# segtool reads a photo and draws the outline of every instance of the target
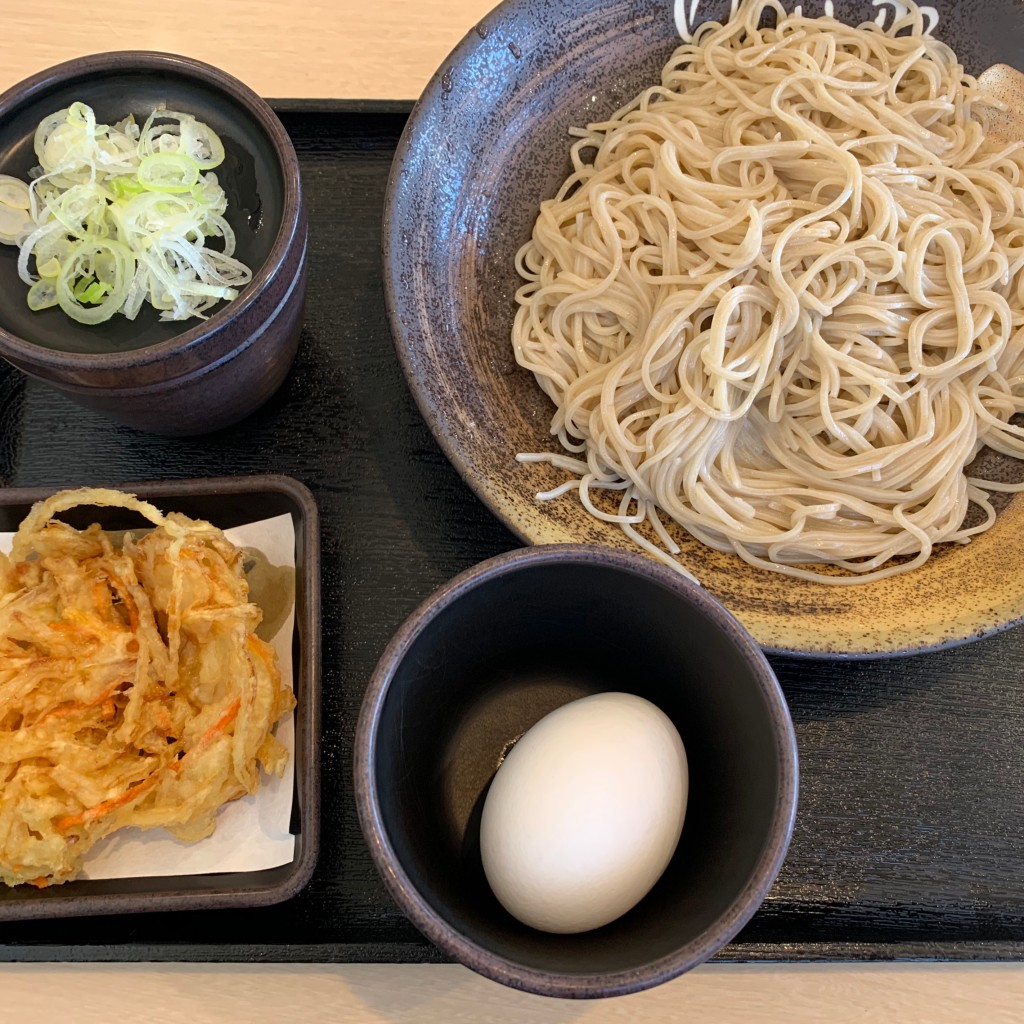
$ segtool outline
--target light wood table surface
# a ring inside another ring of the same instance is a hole
[[[708,965],[652,991],[614,1000],[577,1003],[523,995],[487,981],[458,966],[370,965],[14,965],[0,965],[0,1024],[43,1024],[75,1020],[77,1024],[177,1020],[197,1024],[232,1021],[308,1024],[321,1021],[379,1024],[456,1024],[479,1021],[578,1024],[683,1020],[711,1024],[843,1024],[868,1021],[1007,1024],[1024,1020],[1024,965],[909,964],[835,965]],[[82,6],[80,0],[0,0],[0,91],[39,70],[75,56],[106,49],[152,49],[182,53],[223,67],[266,98],[414,99],[454,45],[494,6],[489,0],[180,0],[172,6],[117,0]]]

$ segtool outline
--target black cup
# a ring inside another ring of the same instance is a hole
[[[421,931],[444,951],[480,973],[511,986],[546,995],[588,998],[633,992],[661,983],[703,962],[728,942],[757,910],[780,868],[790,841],[797,800],[797,748],[789,713],[773,672],[749,634],[718,602],[676,573],[642,556],[596,547],[558,545],[519,550],[483,563],[455,579],[422,604],[394,638],[376,668],[362,707],[357,733],[354,779],[361,824],[374,859],[392,895]],[[479,823],[487,788],[507,747],[543,716],[571,700],[601,691],[627,691],[646,697],[671,717],[686,746],[690,773],[689,802],[679,848],[658,884],[633,910],[601,929],[574,935],[547,934],[523,925],[503,909],[487,885],[479,853]]]

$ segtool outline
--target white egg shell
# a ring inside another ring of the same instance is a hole
[[[572,934],[606,925],[633,907],[657,882],[675,851],[681,832],[688,794],[688,766],[681,738],[669,718],[651,702],[628,693],[602,693],[569,703],[546,716],[520,739],[502,763],[485,798],[481,826],[481,852],[486,878],[499,901],[517,919],[539,930]]]

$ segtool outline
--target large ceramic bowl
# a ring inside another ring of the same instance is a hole
[[[629,548],[620,528],[593,519],[572,496],[540,503],[534,495],[563,481],[567,475],[548,466],[517,464],[516,453],[559,450],[548,430],[553,408],[529,373],[516,367],[509,340],[517,285],[513,256],[529,236],[541,200],[552,196],[569,172],[567,129],[605,117],[659,78],[659,71],[679,41],[671,0],[507,0],[471,31],[436,73],[411,117],[398,151],[388,192],[384,231],[386,293],[393,334],[412,392],[437,439],[471,487],[512,530],[529,542],[591,542]],[[713,552],[678,531],[683,560],[766,648],[817,655],[859,656],[907,652],[960,643],[1019,621],[1024,617],[1024,501],[1016,499],[1001,510],[996,526],[964,548],[942,550],[919,571],[871,584],[833,588],[751,568],[736,557]],[[1014,0],[938,0],[938,36],[953,44],[969,72],[976,73],[997,62],[1019,63],[1024,33],[1024,6]],[[855,23],[878,16],[881,7],[866,0],[834,0],[836,17]],[[696,20],[727,17],[729,0],[700,0]],[[809,0],[804,11],[819,14],[824,4]]]
[[[197,434],[237,421],[265,402],[282,383],[297,351],[306,283],[306,224],[296,155],[286,131],[268,105],[244,85],[222,71],[186,57],[150,52],[114,52],[79,58],[42,72],[0,94],[0,172],[25,179],[36,161],[32,138],[43,117],[80,100],[93,107],[100,123],[115,123],[131,112],[141,121],[159,105],[193,114],[221,135],[227,157],[215,172],[229,199],[226,217],[237,237],[236,256],[252,268],[254,278],[235,300],[217,305],[206,320],[164,322],[146,305],[133,322],[118,314],[98,327],[78,324],[57,308],[31,312],[25,301],[26,287],[17,276],[17,248],[0,244],[0,355],[25,372],[49,384],[80,403],[136,427],[164,434]]]
[[[354,774],[357,809],[371,854],[392,896],[418,927],[447,954],[501,983],[547,995],[584,998],[622,994],[659,984],[706,960],[735,936],[760,905],[782,864],[791,836],[797,801],[797,748],[786,703],[766,658],[736,620],[702,590],[650,559],[601,547],[557,545],[520,550],[480,564],[439,590],[416,610],[390,643],[369,682],[357,727]],[[485,794],[507,748],[546,714],[574,699],[603,691],[630,691],[652,702],[672,720],[684,743],[689,767],[689,799],[679,847],[658,883],[631,911],[604,927],[570,936],[540,932],[520,923],[501,906],[486,882],[480,854],[480,822]]]

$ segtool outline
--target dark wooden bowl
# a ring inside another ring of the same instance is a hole
[[[636,550],[617,526],[592,518],[572,494],[544,503],[534,497],[569,477],[548,465],[516,463],[518,452],[562,451],[549,432],[553,407],[529,373],[516,366],[509,337],[515,311],[515,252],[528,240],[541,200],[552,196],[570,171],[568,128],[603,119],[655,81],[679,40],[669,0],[506,0],[465,37],[430,82],[408,123],[394,162],[384,219],[384,273],[390,324],[407,380],[427,423],[464,479],[507,526],[530,543],[588,542]],[[714,552],[677,528],[682,560],[768,649],[819,656],[873,656],[933,649],[970,640],[1024,620],[1024,498],[1017,497],[1001,510],[996,526],[967,545],[939,551],[921,570],[875,583],[831,587],[753,568],[735,556]],[[934,0],[941,16],[936,34],[954,46],[969,72],[976,74],[996,62],[1019,64],[1024,31],[1024,5],[1014,0]],[[836,17],[855,24],[884,13],[865,0],[834,0]],[[697,20],[723,19],[729,12],[728,0],[701,0]],[[804,10],[820,14],[821,0],[810,0]],[[1023,471],[1013,462],[1006,474]]]
[[[358,813],[372,856],[393,897],[422,932],[449,955],[501,983],[546,995],[589,998],[637,991],[663,982],[706,960],[729,941],[756,911],[779,871],[791,838],[797,799],[797,747],[787,707],[771,668],[752,638],[719,603],[669,569],[638,555],[589,546],[546,546],[512,552],[480,564],[443,587],[416,610],[391,642],[370,680],[357,727],[354,774]],[[518,922],[500,905],[486,883],[479,852],[480,817],[487,788],[508,745],[550,711],[578,697],[601,691],[629,691],[649,699],[673,719],[686,747],[690,773],[689,803],[679,848],[658,884],[633,910],[605,927],[576,935],[544,934]]]
[[[131,112],[140,120],[159,104],[194,114],[222,136],[226,159],[215,171],[228,196],[227,218],[237,237],[236,255],[254,269],[253,280],[234,301],[219,304],[205,321],[163,322],[147,304],[134,322],[118,314],[105,324],[91,327],[74,322],[57,307],[32,313],[25,303],[26,287],[16,275],[17,248],[0,244],[0,355],[23,371],[54,386],[77,401],[131,425],[164,434],[197,434],[231,424],[261,405],[282,383],[297,350],[306,282],[306,226],[297,159],[289,137],[270,107],[247,87],[220,70],[182,56],[146,52],[115,52],[82,57],[44,71],[0,94],[0,172],[25,178],[36,161],[32,137],[41,118],[79,99],[93,106],[100,122],[115,122]]]

